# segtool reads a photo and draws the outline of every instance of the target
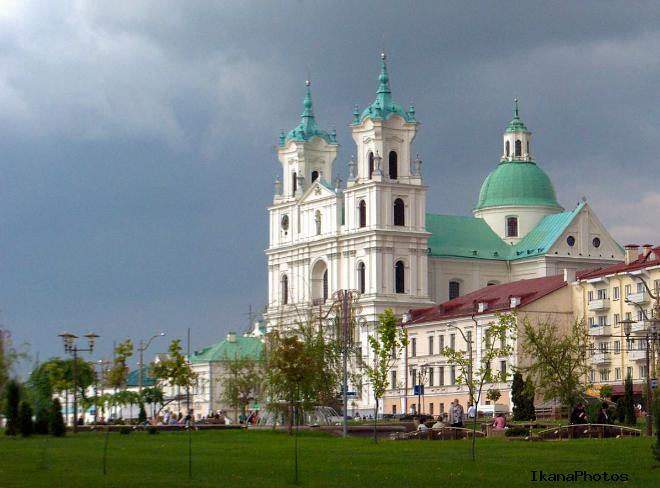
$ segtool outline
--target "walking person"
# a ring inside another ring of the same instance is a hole
[[[452,403],[450,407],[449,418],[450,425],[453,427],[463,428],[464,410],[458,399],[455,399]]]

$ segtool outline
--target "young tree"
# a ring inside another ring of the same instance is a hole
[[[395,361],[395,351],[405,347],[408,343],[407,335],[405,329],[398,327],[398,320],[391,309],[386,309],[378,318],[378,323],[375,336],[369,335],[368,342],[372,352],[373,364],[362,363],[362,367],[371,384],[375,401],[374,424],[373,434],[375,443],[377,441],[377,420],[380,400],[384,395],[389,386],[389,373]]]
[[[41,435],[48,435],[48,427],[49,411],[50,405],[44,405],[37,408],[36,417],[34,425],[34,433]]]
[[[599,392],[599,396],[602,400],[606,400],[610,398],[613,394],[613,389],[611,385],[602,385]]]
[[[263,376],[262,365],[262,361],[245,357],[237,357],[223,362],[224,368],[224,375],[220,380],[223,400],[234,408],[236,418],[239,418],[238,411],[245,419],[247,406],[251,400],[256,399],[261,390],[261,379]]]
[[[0,328],[0,401],[2,401],[11,375],[17,362],[22,359],[26,359],[28,356],[27,352],[17,350],[12,344],[10,331]]]
[[[628,374],[625,380],[624,387],[624,400],[623,404],[624,422],[628,425],[636,425],[636,411],[634,403],[633,394],[633,382],[631,376]]]
[[[561,334],[556,324],[550,321],[533,325],[527,320],[522,320],[523,337],[521,341],[523,350],[531,360],[530,365],[522,369],[530,374],[543,394],[545,400],[557,398],[570,408],[574,406],[579,396],[586,390],[588,374],[591,369],[586,358],[587,352],[590,346],[590,339],[583,321],[574,321],[568,334]]]
[[[54,399],[50,408],[49,415],[49,429],[50,434],[56,437],[61,437],[65,435],[66,431],[63,418],[62,411],[62,407],[58,398]]]
[[[459,373],[456,378],[456,384],[465,385],[468,389],[469,395],[474,401],[476,406],[480,402],[483,389],[486,384],[503,383],[508,381],[508,372],[499,370],[494,371],[491,367],[492,362],[500,357],[510,357],[513,352],[514,333],[517,325],[517,314],[513,313],[496,314],[497,322],[489,322],[482,336],[482,344],[476,346],[482,349],[481,359],[480,363],[475,365],[472,356],[472,352],[468,350],[458,350],[446,346],[443,351],[448,363],[457,367]],[[476,428],[478,415],[475,414],[473,421],[472,446],[472,459],[476,461]],[[473,347],[469,343],[468,348]],[[501,338],[505,340],[496,340]]]
[[[25,401],[21,401],[19,408],[19,428],[20,432],[23,437],[29,437],[34,431],[34,424],[32,418],[33,412],[29,402]]]
[[[153,363],[151,367],[153,377],[172,387],[176,387],[189,389],[196,385],[198,375],[194,372],[190,363],[182,353],[181,339],[172,340],[168,349],[168,357],[156,363]]]
[[[5,434],[11,436],[17,436],[19,425],[19,412],[20,390],[20,386],[17,380],[11,379],[6,383],[5,390],[5,407],[4,411],[5,419]]]
[[[534,387],[530,377],[525,381],[520,371],[516,371],[513,376],[513,380],[512,384],[511,393],[513,404],[513,420],[535,420],[534,401]]]
[[[106,381],[109,386],[115,388],[115,390],[123,389],[126,385],[129,372],[128,360],[133,354],[133,345],[131,339],[126,339],[125,341],[118,344],[115,348],[112,366],[106,373]]]

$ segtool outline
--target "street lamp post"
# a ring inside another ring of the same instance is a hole
[[[143,384],[143,355],[145,350],[149,347],[154,338],[165,336],[166,334],[165,332],[161,332],[161,333],[153,335],[146,343],[141,339],[140,344],[138,348],[139,354],[138,379],[138,393],[141,395]]]
[[[73,416],[72,429],[74,434],[77,433],[77,361],[79,352],[93,352],[94,345],[96,340],[99,336],[93,333],[89,333],[84,335],[88,340],[89,348],[80,348],[75,344],[75,340],[79,337],[74,334],[67,332],[59,334],[63,341],[65,353],[73,356]]]

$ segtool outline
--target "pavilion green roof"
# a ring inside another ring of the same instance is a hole
[[[194,363],[231,360],[236,359],[260,359],[262,355],[264,345],[260,339],[256,337],[242,336],[237,336],[232,340],[224,340],[195,352],[190,357],[190,361]]]

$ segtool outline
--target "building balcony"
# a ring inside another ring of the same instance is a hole
[[[631,361],[645,361],[646,359],[646,350],[644,349],[634,349],[636,350],[632,350],[628,351],[628,360]]]
[[[650,298],[648,293],[645,289],[644,291],[628,294],[626,298],[627,298],[628,301],[638,304],[645,304],[649,302]]]
[[[597,336],[610,335],[610,326],[608,325],[601,325],[603,326],[595,325],[597,326],[593,326],[589,327],[589,329],[588,334],[592,336]]]
[[[648,321],[642,320],[643,321],[638,321],[632,324],[631,325],[631,333],[645,333],[650,330],[652,324]]]
[[[591,311],[595,311],[606,310],[610,308],[610,300],[607,298],[602,298],[600,299],[595,299],[589,302],[588,305],[588,309]]]
[[[607,363],[611,362],[611,353],[609,352],[597,352],[592,355],[591,362],[594,364],[600,364]]]

